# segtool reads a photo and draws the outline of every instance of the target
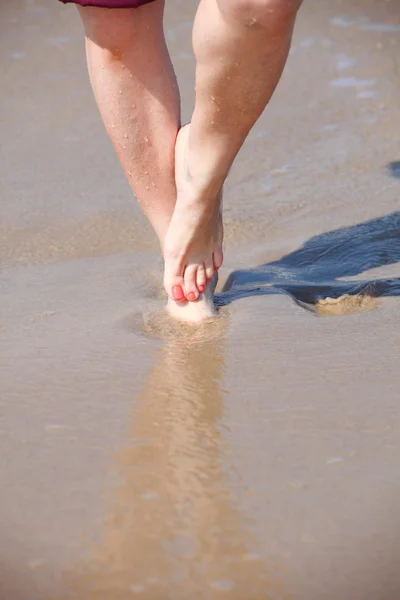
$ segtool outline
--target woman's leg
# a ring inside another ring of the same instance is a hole
[[[86,7],[79,9],[85,28],[88,69],[96,100],[108,133],[115,148],[133,191],[155,230],[163,248],[176,200],[175,169],[175,144],[180,121],[180,102],[177,84],[165,42],[163,30],[163,0],[156,1],[136,9],[114,9]],[[184,320],[195,321],[214,314],[212,298],[213,286],[209,287],[201,302],[189,307],[182,288],[183,280],[178,277],[169,292],[168,310],[174,316]]]
[[[165,286],[170,295],[173,288],[183,280],[185,292],[189,299],[196,299],[204,282],[222,262],[222,227],[220,211],[220,194],[223,183],[234,160],[248,133],[263,111],[270,99],[280,78],[288,55],[295,18],[302,0],[201,0],[194,25],[193,44],[197,62],[196,77],[196,103],[191,125],[181,130],[177,142],[176,174],[178,191],[177,202],[165,243]]]
[[[79,11],[85,28],[87,60],[90,79],[98,106],[106,128],[133,191],[155,230],[162,246],[174,209],[176,198],[174,170],[174,148],[180,121],[180,106],[179,93],[173,69],[164,39],[163,26],[164,0],[158,0],[135,9],[112,9],[93,7],[80,7]]]

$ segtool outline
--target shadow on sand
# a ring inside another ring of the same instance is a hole
[[[387,167],[389,174],[390,175],[393,177],[398,178],[400,179],[400,161],[393,161],[388,164]]]
[[[375,308],[378,297],[400,295],[400,278],[374,279],[347,281],[340,279],[355,276],[372,269],[400,262],[400,212],[395,212],[383,217],[353,226],[334,230],[311,238],[299,249],[274,262],[264,264],[252,269],[240,270],[231,273],[221,293],[217,296],[216,301],[219,307],[227,305],[238,299],[250,296],[282,293],[290,295],[294,301],[311,310],[328,302],[333,306],[343,298],[347,299],[347,305],[343,310],[333,311],[329,314],[346,314]]]

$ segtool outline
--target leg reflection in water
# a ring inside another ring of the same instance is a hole
[[[128,438],[115,457],[122,484],[113,494],[107,510],[108,517],[97,545],[91,549],[88,564],[69,580],[70,597],[82,600],[123,600],[134,597],[150,600],[210,599],[223,597],[240,600],[282,597],[278,585],[271,586],[266,568],[257,552],[256,542],[250,531],[255,525],[241,513],[236,491],[239,485],[234,478],[230,463],[228,443],[225,438],[222,380],[224,372],[224,342],[220,339],[189,347],[170,342],[164,345],[143,389],[135,403],[129,424]]]

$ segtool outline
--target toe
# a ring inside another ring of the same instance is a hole
[[[201,265],[198,267],[196,281],[197,288],[200,293],[204,292],[207,282],[206,274],[204,265]]]
[[[164,286],[167,293],[170,298],[176,301],[181,301],[185,300],[184,285],[184,278],[182,274],[183,269],[177,264],[166,262],[165,268],[164,279]]]
[[[177,285],[172,286],[172,290],[171,291],[172,295],[172,299],[176,301],[181,301],[185,300],[185,295],[183,289],[183,285],[175,284]]]
[[[199,296],[199,292],[196,283],[197,273],[199,265],[188,265],[185,270],[184,277],[184,287],[186,299],[190,301],[195,301]]]
[[[223,254],[222,250],[218,250],[213,252],[213,259],[215,270],[217,270],[222,266],[223,260]]]
[[[205,261],[205,267],[206,277],[207,281],[210,281],[212,278],[214,274],[214,270],[215,271],[212,259],[211,257],[210,259]]]

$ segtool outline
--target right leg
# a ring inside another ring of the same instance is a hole
[[[248,133],[267,105],[281,76],[289,50],[295,19],[301,0],[200,0],[193,31],[193,45],[196,58],[196,100],[191,125],[180,130],[176,146],[177,201],[165,244],[165,286],[168,291],[173,288],[177,277],[180,283],[183,273],[186,298],[196,300],[205,282],[222,263],[222,233],[220,209],[220,190],[231,166]]]
[[[113,9],[93,7],[80,7],[79,11],[85,28],[87,60],[90,79],[98,106],[106,128],[133,191],[155,230],[162,246],[174,209],[176,198],[174,171],[174,148],[180,121],[180,109],[179,92],[163,34],[163,0],[158,0],[138,8]]]

